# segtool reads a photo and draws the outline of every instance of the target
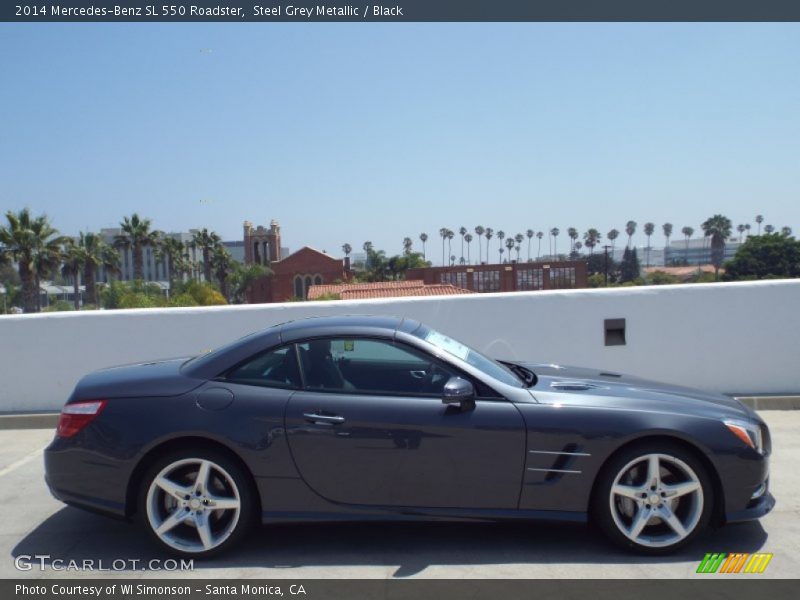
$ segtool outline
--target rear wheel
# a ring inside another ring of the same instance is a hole
[[[647,554],[664,554],[674,551],[690,542],[695,536],[709,525],[713,504],[713,490],[709,476],[703,464],[690,452],[678,445],[663,443],[637,445],[624,451],[612,459],[600,475],[594,498],[594,516],[597,523],[607,536],[622,546]]]
[[[204,557],[219,553],[233,546],[243,538],[252,524],[255,513],[254,495],[249,480],[238,463],[221,453],[201,449],[193,450],[189,449],[171,453],[153,464],[143,478],[139,496],[139,511],[149,532],[160,545],[172,553],[190,557]]]

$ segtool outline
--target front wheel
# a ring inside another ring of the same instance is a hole
[[[249,481],[239,464],[223,454],[201,449],[180,451],[167,455],[152,465],[143,478],[139,498],[139,511],[149,532],[158,543],[172,553],[187,557],[200,558],[217,554],[237,543],[251,526],[255,512],[254,497]]]
[[[677,445],[662,443],[640,445],[627,449],[612,459],[600,476],[593,502],[593,511],[596,522],[609,538],[623,546],[647,554],[663,554],[674,551],[690,542],[696,535],[709,525],[713,504],[713,490],[709,476],[704,466],[692,453]]]

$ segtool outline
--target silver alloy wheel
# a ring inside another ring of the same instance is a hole
[[[163,542],[171,547],[184,552],[193,553],[206,552],[222,544],[233,532],[239,520],[241,512],[241,500],[239,490],[232,476],[217,464],[207,459],[191,458],[176,461],[163,468],[151,482],[146,499],[146,511],[150,527]]]
[[[612,517],[618,529],[630,540],[636,544],[654,548],[671,546],[685,539],[693,532],[702,515],[704,502],[702,485],[698,476],[688,464],[669,454],[654,453],[640,456],[623,467],[614,479],[609,498]]]

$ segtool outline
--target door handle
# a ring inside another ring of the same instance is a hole
[[[423,379],[427,376],[427,372],[423,370],[414,370],[410,371],[411,376],[416,379]]]
[[[329,424],[333,425],[345,423],[345,418],[341,416],[333,415],[328,415],[313,413],[304,413],[303,416],[309,421],[313,423],[320,424]]]

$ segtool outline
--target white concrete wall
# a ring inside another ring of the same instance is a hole
[[[117,364],[192,354],[227,342],[252,331],[285,321],[316,315],[349,314],[391,314],[411,317],[425,322],[493,356],[603,368],[705,389],[739,394],[800,393],[800,280],[761,282],[472,295],[445,297],[296,303],[202,308],[152,309],[0,316],[0,412],[59,410],[79,378],[88,371]],[[627,319],[627,346],[604,346],[604,318]]]

